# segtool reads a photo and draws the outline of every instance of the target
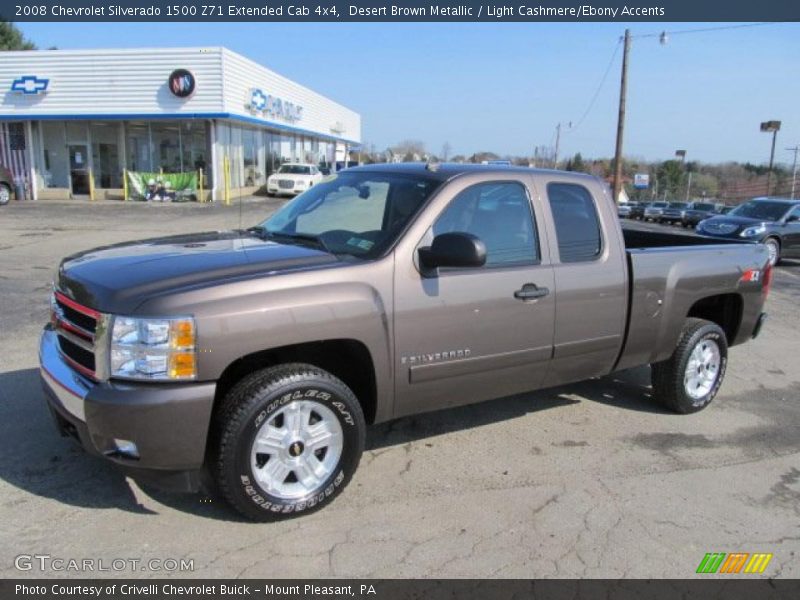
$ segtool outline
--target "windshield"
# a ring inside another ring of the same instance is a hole
[[[405,226],[439,186],[439,181],[417,176],[359,172],[343,172],[327,178],[285,205],[261,225],[268,234],[279,234],[288,237],[292,235],[315,236],[327,250],[336,254],[348,254],[363,258],[375,258],[392,244]]]
[[[736,216],[768,221],[776,221],[785,215],[791,206],[785,203],[769,201],[748,201],[733,209],[729,214]]]
[[[673,202],[669,203],[669,208],[676,209],[685,209],[688,205],[688,203],[684,202]]]
[[[668,206],[669,205],[665,202],[655,202],[650,205],[650,206],[656,208],[664,208]]]
[[[278,173],[283,174],[296,174],[307,175],[311,173],[311,169],[309,166],[297,165],[284,165],[279,168]]]
[[[714,204],[708,203],[695,203],[697,204],[693,204],[692,208],[695,210],[706,211],[710,211],[714,210],[715,206]]]

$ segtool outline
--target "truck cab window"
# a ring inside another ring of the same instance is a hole
[[[556,183],[548,183],[547,194],[556,229],[560,259],[562,263],[590,261],[595,259],[600,255],[602,247],[601,231],[593,197],[585,187],[576,184]]]
[[[516,182],[491,182],[472,186],[459,193],[441,215],[433,227],[434,236],[444,233],[461,232],[474,234],[485,243],[487,250],[487,267],[537,263],[539,259],[538,243],[528,195],[524,186]]]

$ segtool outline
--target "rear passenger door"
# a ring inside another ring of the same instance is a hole
[[[546,202],[550,209],[549,227],[554,271],[556,302],[553,359],[546,381],[546,385],[556,385],[607,374],[614,365],[623,341],[627,306],[627,272],[625,252],[619,231],[615,207],[602,187],[594,180],[586,177],[586,183],[552,177],[538,182]]]

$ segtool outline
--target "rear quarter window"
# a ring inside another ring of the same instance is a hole
[[[548,183],[547,194],[555,225],[561,263],[571,263],[595,260],[600,255],[602,248],[602,235],[594,199],[588,189],[581,185],[565,183]]]

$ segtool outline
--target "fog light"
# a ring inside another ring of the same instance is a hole
[[[118,439],[113,439],[114,449],[109,454],[115,454],[127,458],[136,459],[140,458],[137,445],[133,441]]]

